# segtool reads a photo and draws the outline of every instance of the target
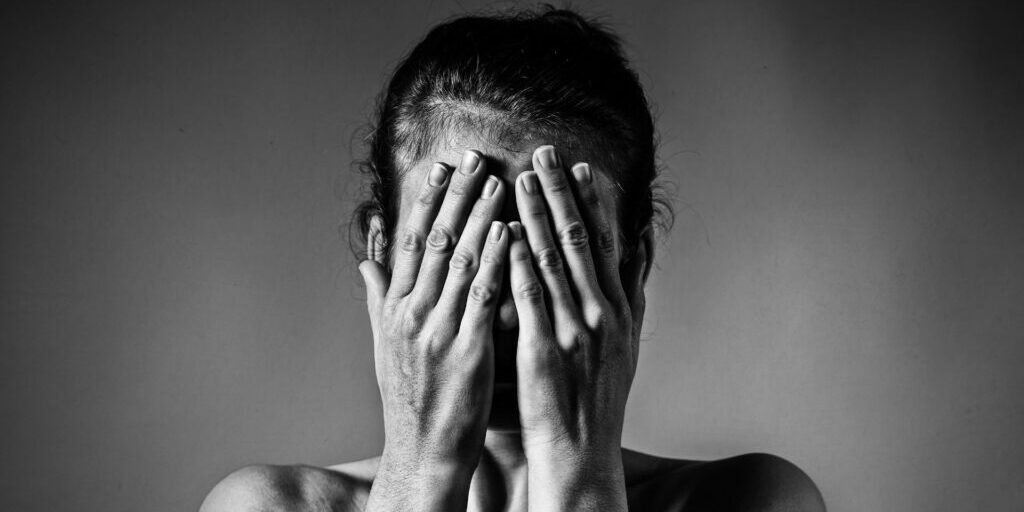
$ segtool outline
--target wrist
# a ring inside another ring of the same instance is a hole
[[[554,454],[540,458],[528,458],[529,484],[531,509],[585,511],[596,510],[607,511],[626,510],[626,494],[624,474],[620,452],[614,458],[603,456],[580,457],[566,454],[560,457]]]
[[[551,468],[568,476],[576,473],[585,474],[597,471],[604,473],[613,473],[617,470],[621,472],[622,460],[621,435],[586,435],[586,440],[564,436],[552,436],[545,440],[539,436],[530,436],[524,442],[524,452],[532,467]]]
[[[431,468],[431,471],[442,471],[448,474],[473,473],[483,451],[484,430],[463,432],[457,429],[443,432],[429,432],[417,435],[423,429],[417,425],[394,431],[385,430],[385,440],[381,458],[381,465],[389,463],[398,469],[407,470],[418,468]]]
[[[412,479],[459,481],[464,480],[468,481],[475,469],[480,456],[472,457],[466,454],[457,455],[412,448],[389,447],[386,442],[378,467],[378,473],[384,473]]]

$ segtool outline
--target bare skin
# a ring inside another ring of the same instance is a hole
[[[713,461],[691,461],[658,457],[622,449],[629,511],[824,511],[825,507],[819,492],[810,478],[792,463],[771,455],[755,453]],[[230,511],[300,511],[335,512],[364,511],[379,461],[379,457],[324,468],[297,465],[285,466],[249,466],[236,471],[223,480],[209,495],[201,508],[201,512]],[[498,456],[488,453],[482,457],[468,496],[467,511],[527,510],[525,467],[502,465]]]
[[[619,448],[626,400],[633,377],[645,303],[643,289],[653,257],[653,238],[645,231],[633,256],[626,256],[617,220],[618,198],[602,170],[582,162],[569,167],[563,161],[593,162],[593,155],[558,155],[551,146],[503,149],[466,133],[413,166],[403,180],[398,232],[390,262],[372,248],[360,269],[366,279],[378,377],[384,406],[385,448],[381,457],[324,468],[304,466],[253,466],[236,471],[217,485],[203,503],[202,512],[274,510],[358,511],[393,510],[723,510],[820,511],[825,507],[813,482],[793,464],[772,455],[754,454],[707,462],[663,458]]]

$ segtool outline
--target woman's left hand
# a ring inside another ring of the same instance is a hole
[[[523,441],[529,468],[529,501],[531,510],[627,510],[620,444],[625,408],[637,361],[638,325],[619,272],[619,255],[612,224],[599,203],[596,182],[588,164],[575,164],[569,177],[550,145],[536,149],[533,158],[535,171],[524,172],[518,177],[515,189],[521,224],[511,222],[510,282],[519,319],[517,359],[518,395]],[[580,208],[572,192],[578,190]]]

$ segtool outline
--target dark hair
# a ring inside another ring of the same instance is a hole
[[[353,248],[359,258],[374,216],[382,220],[384,237],[380,248],[387,256],[398,215],[400,183],[408,168],[435,147],[439,137],[470,125],[498,141],[510,141],[528,134],[556,140],[564,147],[607,148],[596,163],[609,174],[618,189],[623,206],[620,219],[626,247],[633,248],[641,231],[654,221],[667,229],[671,222],[671,209],[656,193],[655,133],[651,113],[639,80],[624,56],[618,38],[609,30],[575,12],[548,7],[538,12],[528,11],[489,17],[475,16],[457,18],[435,27],[398,66],[381,98],[368,140],[369,156],[359,167],[370,179],[370,197],[355,210],[353,222],[359,230]]]

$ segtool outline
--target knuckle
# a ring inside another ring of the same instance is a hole
[[[611,320],[605,311],[587,312],[587,321],[593,328],[599,332],[607,332],[611,324]]]
[[[492,248],[488,248],[490,249],[485,250],[481,258],[482,261],[486,263],[501,263],[503,255],[501,252]]]
[[[532,255],[524,248],[515,249],[510,252],[510,259],[514,262],[520,263],[524,262],[528,262],[532,259]]]
[[[401,305],[404,298],[393,295],[390,290],[385,296],[382,305],[382,313],[385,315],[394,315]]]
[[[581,249],[586,247],[588,243],[588,233],[582,223],[574,221],[563,228],[559,233],[559,238],[563,246],[569,247],[575,249]]]
[[[535,256],[539,267],[550,270],[554,270],[561,267],[561,257],[557,250],[552,247],[546,247],[537,251]]]
[[[441,196],[433,191],[433,189],[427,189],[422,192],[417,198],[417,203],[419,206],[429,208],[436,204]]]
[[[589,207],[600,207],[601,202],[599,197],[595,191],[590,187],[584,187],[584,189],[580,195],[580,202],[585,205]]]
[[[589,301],[583,308],[583,317],[586,323],[589,327],[598,331],[602,331],[610,325],[614,320],[610,312],[610,307],[606,301],[600,299],[596,301]]]
[[[547,186],[547,191],[552,193],[559,194],[566,194],[569,190],[569,185],[567,180],[564,175],[560,175],[555,177]]]
[[[547,223],[548,213],[546,206],[542,203],[538,204],[532,204],[525,207],[521,212],[521,216],[524,217],[533,219],[539,223]]]
[[[481,306],[486,306],[491,304],[494,302],[497,295],[496,291],[493,287],[479,283],[471,286],[469,293],[470,298]]]
[[[454,237],[449,229],[445,226],[440,225],[433,227],[427,240],[427,246],[434,252],[442,253],[450,251],[454,245]]]
[[[446,340],[434,333],[425,334],[417,343],[422,351],[429,355],[432,354],[439,354],[446,348],[448,344]]]
[[[571,321],[563,328],[559,329],[559,338],[563,346],[571,351],[590,344],[592,340],[590,333],[585,329]]]
[[[464,250],[456,250],[452,256],[449,262],[450,269],[457,272],[467,272],[476,267],[476,258],[470,251]]]
[[[603,253],[609,254],[615,251],[615,238],[610,229],[601,229],[598,234],[596,241],[598,249]]]
[[[580,348],[590,346],[593,342],[593,337],[588,333],[584,331],[578,331],[569,339],[568,348],[572,351],[579,350]]]
[[[530,303],[536,303],[542,300],[544,292],[543,288],[537,280],[530,280],[520,284],[516,292],[520,299]]]
[[[426,323],[430,311],[425,307],[410,307],[403,316],[405,320],[404,325],[408,332],[418,332]]]
[[[403,236],[401,242],[400,246],[403,251],[410,253],[419,253],[423,248],[423,240],[421,235],[414,230],[408,229]]]
[[[447,193],[452,196],[463,196],[467,194],[470,184],[467,180],[457,179],[451,181],[452,182]]]

